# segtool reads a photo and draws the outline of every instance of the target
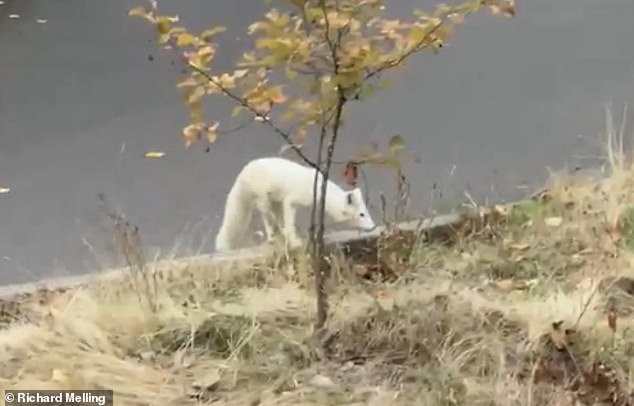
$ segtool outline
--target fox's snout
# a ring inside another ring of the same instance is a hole
[[[376,225],[372,218],[368,216],[362,218],[358,218],[356,222],[356,226],[361,229],[366,231],[370,231],[377,227],[376,226]]]

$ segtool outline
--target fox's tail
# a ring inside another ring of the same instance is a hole
[[[239,174],[226,199],[223,221],[217,234],[215,244],[216,251],[221,252],[236,249],[245,237],[250,224],[253,209],[252,204],[252,200],[246,194]]]

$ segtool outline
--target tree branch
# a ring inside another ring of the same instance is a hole
[[[286,142],[300,157],[306,164],[315,169],[320,170],[318,166],[303,153],[303,151],[292,142],[290,135],[282,130],[271,121],[266,115],[261,113],[248,104],[245,100],[234,94],[227,89],[211,75],[202,69],[192,64],[183,52],[179,52],[181,58],[185,65],[199,74],[219,89],[224,95],[247,109],[264,123],[268,125],[277,134],[283,138]],[[172,36],[167,41],[167,42],[171,49],[175,50],[180,48]],[[155,12],[156,12],[156,3],[157,2],[150,0]]]

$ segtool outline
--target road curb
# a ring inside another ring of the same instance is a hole
[[[131,270],[127,267],[100,272],[41,280],[34,282],[0,286],[0,300],[7,302],[37,293],[61,291],[92,283],[123,279]],[[261,246],[252,248],[243,249],[221,254],[217,253],[159,261],[153,265],[153,269],[157,271],[164,270],[171,273],[195,264],[210,266],[219,266],[231,263],[252,263],[265,258],[272,253],[271,248]],[[327,245],[343,247],[346,251],[358,250],[360,246],[368,246],[378,239],[386,229],[383,225],[369,232],[348,230],[333,232],[326,235]],[[428,218],[395,224],[398,229],[405,232],[432,233],[437,229],[444,228],[450,228],[465,218],[465,213],[451,213]],[[485,209],[479,213],[483,215],[492,209]],[[513,206],[520,202],[515,202],[504,206]]]

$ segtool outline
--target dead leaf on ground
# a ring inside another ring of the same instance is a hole
[[[199,391],[214,390],[218,385],[221,378],[220,373],[217,369],[212,369],[205,374],[202,378],[198,379],[192,383],[192,388]]]
[[[509,247],[510,249],[518,251],[524,251],[531,247],[529,246],[531,245],[524,243],[513,243],[509,245]]]
[[[59,384],[64,384],[68,381],[68,377],[66,373],[61,370],[57,369],[53,369],[51,376],[51,380]]]
[[[160,158],[164,156],[165,156],[165,154],[164,152],[152,151],[151,152],[147,152],[145,155],[146,158]]]
[[[511,279],[502,279],[504,280],[499,280],[494,282],[495,286],[502,290],[510,290],[514,289],[515,285],[515,282]]]
[[[336,387],[336,385],[332,379],[327,376],[318,374],[319,375],[316,375],[309,381],[310,385],[320,388],[329,389],[327,388],[332,388]]]
[[[563,223],[563,219],[560,217],[549,217],[544,219],[544,223],[549,226],[553,227],[557,227],[559,226]]]

